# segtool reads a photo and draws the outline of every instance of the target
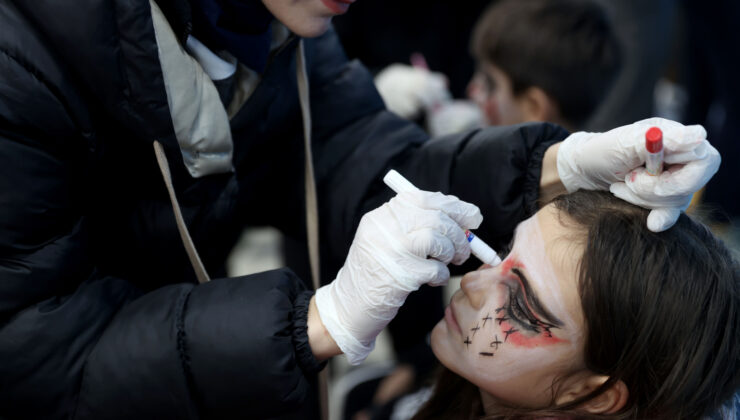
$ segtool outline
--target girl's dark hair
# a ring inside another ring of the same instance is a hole
[[[471,50],[478,62],[494,64],[504,72],[511,81],[514,94],[519,95],[533,85],[542,89],[557,103],[561,117],[574,126],[581,126],[601,102],[613,84],[621,64],[621,51],[607,15],[597,3],[585,0],[500,0],[493,3],[476,25],[471,40]]]
[[[609,419],[699,419],[715,410],[735,392],[740,384],[739,367],[740,286],[738,265],[725,245],[703,225],[682,214],[674,227],[655,234],[645,227],[648,211],[620,200],[605,192],[580,191],[555,198],[553,204],[560,212],[560,222],[575,229],[572,236],[560,239],[583,243],[584,250],[579,267],[579,288],[586,329],[584,356],[587,369],[610,378],[602,387],[572,403],[537,411],[502,407],[500,413],[487,417],[483,416],[478,388],[448,370],[443,373],[435,390],[435,394],[414,419],[447,418],[471,419],[482,418],[529,418],[543,416]],[[591,415],[578,410],[578,406],[603,392],[618,380],[625,382],[630,396],[623,409],[613,415]]]

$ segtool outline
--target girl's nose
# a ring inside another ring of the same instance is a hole
[[[489,269],[473,271],[464,275],[461,281],[461,289],[468,299],[472,306],[476,309],[480,309],[485,303],[490,292],[489,286],[492,282],[494,276],[496,276],[496,269],[490,268]]]

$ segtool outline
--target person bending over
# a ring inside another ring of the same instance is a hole
[[[648,210],[626,203],[606,192],[582,191],[560,196],[517,227],[512,249],[501,265],[494,268],[487,266],[465,275],[459,291],[454,294],[443,320],[434,327],[431,343],[435,354],[446,368],[438,380],[433,396],[414,418],[420,419],[576,418],[611,419],[698,419],[716,409],[739,388],[738,360],[740,312],[738,265],[724,245],[704,226],[682,213],[674,227],[660,233],[649,232],[644,223]]]

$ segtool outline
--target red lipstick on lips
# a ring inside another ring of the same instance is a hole
[[[321,0],[324,5],[332,12],[335,14],[345,14],[349,7],[355,0]]]

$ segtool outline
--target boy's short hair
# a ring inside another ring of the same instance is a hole
[[[499,0],[490,6],[476,25],[471,42],[472,53],[478,61],[491,63],[502,70],[510,78],[514,94],[520,94],[529,87],[535,86],[544,90],[558,105],[561,117],[576,126],[583,124],[603,99],[614,81],[621,63],[620,48],[604,10],[595,3],[584,0]]]

